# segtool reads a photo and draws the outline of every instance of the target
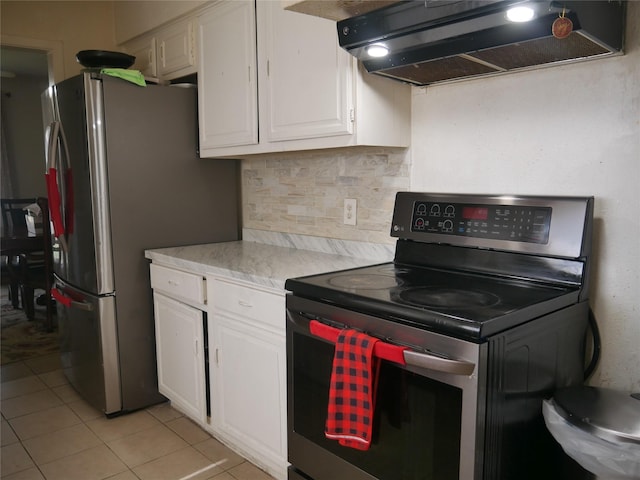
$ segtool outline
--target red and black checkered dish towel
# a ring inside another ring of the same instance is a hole
[[[366,450],[370,447],[380,358],[405,366],[404,352],[408,348],[390,344],[351,329],[340,330],[311,319],[309,326],[311,334],[336,344],[330,383],[328,410],[325,432],[326,438],[338,440],[341,445],[361,450]]]
[[[328,413],[325,430],[325,436],[330,439],[338,440],[341,445],[361,450],[368,450],[371,442],[376,387],[379,370],[379,360],[373,354],[374,346],[379,340],[354,330],[347,329],[340,331],[337,337],[330,385]]]

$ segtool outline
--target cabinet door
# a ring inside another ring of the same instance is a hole
[[[156,39],[154,35],[149,37],[145,37],[131,42],[126,45],[126,51],[137,58],[131,69],[138,70],[146,77],[157,78],[156,47]]]
[[[185,20],[164,28],[159,31],[157,36],[158,40],[158,49],[159,65],[158,72],[160,77],[172,77],[174,73],[178,72],[182,75],[195,72],[196,60],[195,43],[194,20]]]
[[[253,0],[239,0],[217,4],[198,17],[199,39],[200,52],[198,82],[200,148],[206,148],[257,144],[258,138],[255,6]]]
[[[214,426],[232,439],[241,449],[255,457],[284,471],[286,463],[286,437],[285,422],[286,414],[285,339],[267,332],[261,332],[253,326],[222,314],[217,314],[213,322],[211,344],[215,345],[215,364],[211,371],[213,389],[212,408]]]
[[[156,336],[156,347],[159,391],[171,400],[172,404],[185,414],[202,423],[206,417],[205,396],[205,367],[203,336],[203,312],[158,293],[153,292],[154,304]]]
[[[348,53],[342,50],[338,45],[335,22],[326,19],[284,10],[280,2],[258,2],[257,4],[259,43],[259,70],[261,126],[265,136],[261,141],[276,141],[353,134],[353,113],[352,60]]]

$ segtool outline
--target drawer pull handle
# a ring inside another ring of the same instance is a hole
[[[167,283],[170,285],[175,286],[179,286],[180,284],[180,282],[172,280],[168,280]]]
[[[238,304],[243,307],[251,308],[253,307],[252,303],[246,301],[240,300],[239,299]]]

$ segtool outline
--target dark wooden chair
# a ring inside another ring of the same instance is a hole
[[[41,210],[42,222],[43,253],[39,261],[35,261],[28,255],[21,255],[19,260],[20,266],[20,291],[25,313],[30,320],[33,320],[35,316],[35,289],[41,289],[45,291],[41,297],[46,308],[46,329],[50,331],[53,329],[53,316],[55,305],[51,296],[51,290],[53,282],[52,250],[51,233],[48,202],[46,198],[40,197],[36,201]]]
[[[2,198],[0,202],[2,217],[2,227],[3,235],[9,235],[16,236],[27,235],[28,230],[24,207],[36,203],[37,198]],[[19,281],[19,255],[3,255],[2,262],[2,268],[3,278],[7,278],[9,285],[9,297],[14,308],[20,308]]]
[[[34,236],[41,239],[41,247],[27,251],[10,251],[5,262],[10,275],[10,288],[11,302],[14,308],[19,308],[21,303],[28,320],[35,320],[35,290],[40,289],[45,291],[41,298],[46,308],[46,323],[45,327],[48,331],[53,329],[53,316],[55,304],[51,298],[51,287],[53,283],[53,255],[51,241],[51,225],[49,221],[49,204],[46,198],[40,197],[31,199],[2,199],[2,210],[4,231],[3,235],[27,236],[28,228],[24,207],[36,203],[40,208],[42,224],[34,225],[35,231]]]
[[[4,198],[0,200],[0,204],[2,213],[3,229],[4,234],[11,232],[15,235],[26,235],[27,231],[26,212],[24,207],[37,203],[37,198]]]

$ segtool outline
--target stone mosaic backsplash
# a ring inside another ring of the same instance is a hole
[[[307,152],[290,152],[266,155],[242,160],[242,208],[243,228],[376,243],[396,243],[389,234],[396,192],[408,190],[410,186],[409,171],[409,152],[405,149],[373,148],[359,147],[355,148]],[[357,199],[357,220],[355,226],[343,224],[343,205],[346,198]]]

